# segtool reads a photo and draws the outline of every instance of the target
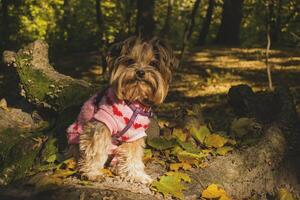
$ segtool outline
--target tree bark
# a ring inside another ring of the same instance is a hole
[[[187,44],[191,37],[195,23],[195,17],[199,7],[201,0],[196,0],[193,6],[193,8],[191,14],[187,23],[184,31],[182,45],[180,57],[180,61],[181,61],[185,53]]]
[[[136,34],[142,37],[143,38],[149,38],[153,37],[154,33],[155,26],[154,19],[154,9],[155,1],[153,0],[138,0],[136,1],[137,5],[137,13],[136,30]]]
[[[209,4],[206,13],[206,15],[201,28],[198,39],[197,44],[200,45],[200,46],[205,44],[205,41],[209,31],[210,23],[211,25],[212,16],[215,5],[215,0],[209,0]]]
[[[167,14],[165,20],[164,25],[162,29],[160,35],[162,36],[160,37],[165,39],[169,37],[170,31],[170,25],[171,21],[172,13],[173,8],[174,0],[168,0]]]
[[[20,81],[21,91],[21,95],[25,96],[27,100],[36,106],[49,109],[60,112],[69,107],[79,105],[91,95],[95,92],[95,88],[90,85],[89,83],[82,80],[76,80],[68,76],[59,73],[49,64],[48,55],[48,45],[42,41],[36,41],[19,50],[17,54],[6,52],[4,52],[4,61],[8,64],[15,66]]]
[[[240,36],[240,27],[243,15],[242,11],[243,3],[244,0],[224,0],[222,16],[221,24],[218,33],[216,37],[215,43],[219,45],[239,45],[240,43],[239,34]]]
[[[98,27],[99,37],[102,42],[101,42],[103,45],[103,35],[104,27],[104,23],[101,7],[101,0],[96,0],[95,8],[96,10],[96,19]]]
[[[1,43],[0,50],[3,49],[3,51],[6,47],[8,42],[9,34],[8,36],[9,24],[8,7],[9,0],[2,0],[1,3],[2,18],[1,21]]]

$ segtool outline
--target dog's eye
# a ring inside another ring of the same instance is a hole
[[[130,65],[134,64],[135,63],[134,59],[130,58],[129,58],[125,60],[125,64],[129,66]]]
[[[151,66],[156,67],[154,68],[159,68],[159,63],[156,61],[152,61],[148,64]]]

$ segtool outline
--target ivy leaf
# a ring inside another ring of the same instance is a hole
[[[220,135],[216,134],[212,134],[207,136],[206,137],[204,141],[205,145],[208,147],[213,147],[217,148],[222,147],[227,143],[228,139]]]
[[[217,148],[216,153],[219,155],[223,156],[227,154],[227,153],[232,151],[233,149],[233,148],[229,146],[225,146],[223,147]]]
[[[195,139],[198,142],[202,144],[203,144],[206,137],[211,134],[210,130],[206,127],[208,126],[202,126],[198,129],[193,128],[195,127],[190,128],[190,131],[192,135]]]
[[[52,163],[56,161],[57,159],[57,155],[55,154],[53,154],[49,156],[46,160],[47,163]]]
[[[201,196],[202,198],[211,199],[216,199],[218,198],[220,200],[230,200],[230,199],[224,190],[219,188],[218,187],[216,184],[212,184],[210,185],[202,192]]]
[[[154,189],[158,190],[157,191],[162,193],[165,197],[169,195],[171,195],[175,197],[180,199],[184,199],[184,196],[182,192],[182,191],[187,188],[185,187],[181,184],[181,180],[174,176],[161,176],[159,181],[155,181],[152,183],[152,187],[156,187]]]
[[[154,138],[150,138],[147,140],[147,144],[151,147],[158,150],[164,150],[169,149],[175,146],[176,144],[176,139],[174,139],[168,140],[162,137],[158,137]]]
[[[275,199],[280,200],[294,200],[294,198],[292,194],[287,190],[283,188],[280,188],[277,193],[277,198]]]

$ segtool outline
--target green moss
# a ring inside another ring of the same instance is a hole
[[[28,100],[37,104],[47,106],[57,111],[61,111],[68,107],[81,104],[85,100],[96,90],[91,87],[87,87],[78,80],[63,79],[57,80],[53,79],[42,71],[38,69],[31,68],[31,59],[30,55],[25,54],[21,54],[17,56],[17,69],[21,84],[25,92],[26,97]]]

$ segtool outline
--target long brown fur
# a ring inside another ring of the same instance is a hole
[[[107,60],[107,65],[110,71],[110,83],[117,97],[122,100],[133,101],[138,101],[143,104],[149,106],[162,103],[167,95],[172,71],[177,65],[177,61],[173,54],[172,50],[157,38],[145,41],[137,37],[131,37],[124,41],[113,45],[108,53]],[[79,154],[79,160],[78,165],[80,170],[84,176],[91,180],[99,180],[103,175],[100,170],[103,168],[108,158],[108,153],[111,142],[111,134],[106,125],[97,121],[87,123],[84,127],[84,132],[80,135]],[[115,156],[117,157],[118,162],[115,168],[117,174],[130,180],[145,183],[151,182],[151,178],[145,173],[142,158],[143,156],[144,138],[132,142],[124,143],[117,148]],[[141,78],[136,75],[138,70],[144,71],[145,75]]]

